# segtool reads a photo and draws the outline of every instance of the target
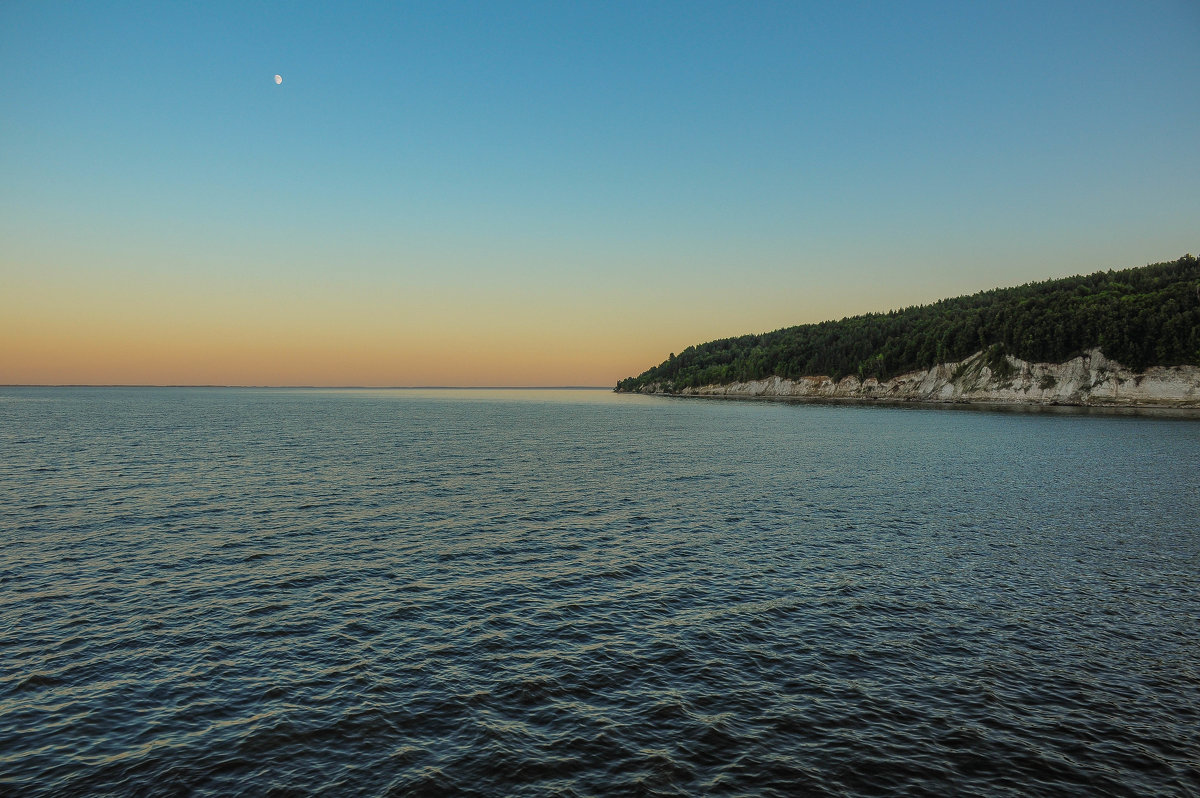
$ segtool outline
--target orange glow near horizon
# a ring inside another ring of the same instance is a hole
[[[72,290],[41,302],[26,301],[16,307],[0,308],[0,384],[418,386],[470,386],[611,385],[662,360],[666,353],[657,341],[605,321],[604,314],[575,307],[552,311],[499,299],[489,307],[479,296],[437,306],[419,297],[407,303],[392,296],[295,296],[266,301],[266,294],[215,296]]]
[[[437,330],[398,329],[387,331],[344,330],[332,335],[328,328],[251,330],[244,325],[204,330],[139,328],[134,324],[92,331],[60,330],[53,334],[4,330],[5,350],[0,355],[0,382],[8,384],[417,386],[469,386],[612,385],[618,379],[662,360],[654,346],[639,348],[630,341],[585,340],[578,335],[561,334],[544,339],[509,330],[469,340]]]
[[[347,276],[340,281],[308,275],[291,283],[254,276],[191,271],[174,273],[109,265],[102,270],[35,268],[30,263],[9,281],[12,291],[0,297],[0,384],[371,386],[612,386],[619,379],[639,373],[688,345],[761,327],[761,302],[745,301],[743,314],[705,312],[704,283],[686,288],[648,282],[630,298],[595,272],[567,279],[550,273],[507,280],[478,270],[472,279],[399,278]],[[783,305],[774,311],[782,324],[797,311]]]
[[[716,260],[698,257],[689,272],[653,269],[652,259],[627,259],[621,268],[605,270],[594,255],[556,269],[547,264],[523,265],[513,256],[422,268],[346,262],[339,273],[304,266],[287,273],[275,263],[245,272],[213,261],[190,263],[174,272],[146,265],[144,256],[119,265],[115,256],[64,251],[45,261],[26,252],[4,264],[6,290],[0,294],[0,384],[76,385],[423,386],[611,386],[654,365],[692,344],[935,300],[994,286],[998,281],[976,273],[933,273],[918,281],[898,268],[896,281],[869,280],[872,261],[843,263],[836,269],[797,269],[785,278],[724,271]]]

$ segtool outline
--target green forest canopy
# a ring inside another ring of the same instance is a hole
[[[618,381],[616,391],[635,391],[656,383],[660,390],[675,391],[688,387],[760,379],[774,375],[785,378],[824,375],[836,380],[849,375],[887,379],[897,375],[963,359],[984,350],[994,363],[1007,353],[1027,361],[1061,363],[1097,346],[1107,356],[1138,372],[1152,365],[1200,364],[1200,261],[1188,254],[1178,261],[995,289],[920,306],[786,328],[767,333],[723,339],[691,347],[637,376]]]

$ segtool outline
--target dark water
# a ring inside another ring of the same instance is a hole
[[[1200,795],[1200,421],[691,401],[577,392],[0,389],[0,792],[18,795],[856,795]]]

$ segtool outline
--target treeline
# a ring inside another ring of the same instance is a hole
[[[1005,353],[1033,362],[1063,362],[1097,346],[1107,356],[1139,372],[1151,365],[1200,364],[1200,261],[1189,254],[1173,262],[1028,284],[1018,287],[992,290],[900,310],[787,328],[760,335],[747,335],[694,346],[637,376],[619,381],[617,391],[635,391],[653,382],[670,391],[692,386],[752,380],[775,375],[788,379],[823,374],[836,380],[849,375],[884,380],[903,373],[963,359],[985,349],[991,362],[1001,362]]]

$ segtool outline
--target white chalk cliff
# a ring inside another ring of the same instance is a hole
[[[822,375],[792,379],[771,377],[760,380],[684,388],[676,392],[682,395],[902,401],[1117,406],[1200,407],[1200,366],[1152,367],[1138,374],[1105,357],[1099,349],[1093,349],[1063,364],[1031,363],[1010,356],[1006,357],[1009,368],[996,373],[986,363],[984,352],[977,353],[960,362],[942,364],[925,371],[910,372],[882,382],[871,377],[861,381],[853,375],[836,381]],[[660,383],[642,387],[644,393],[666,392]]]

